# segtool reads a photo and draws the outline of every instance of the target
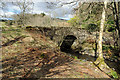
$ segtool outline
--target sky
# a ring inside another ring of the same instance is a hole
[[[35,14],[46,13],[44,14],[49,15],[54,18],[59,18],[68,20],[73,17],[73,8],[74,8],[78,5],[73,6],[74,3],[62,5],[65,3],[68,3],[74,0],[34,0],[32,1],[31,2],[32,2],[35,4],[28,7],[32,7],[32,10],[27,13],[31,13],[33,14],[37,13]],[[5,2],[6,6],[5,7],[4,6],[2,10],[0,7],[0,15],[5,15],[8,17],[11,17],[11,15],[20,13],[20,9],[17,5],[13,5],[12,2],[12,1],[7,0],[3,0],[1,1]],[[17,3],[15,2],[17,1],[13,0],[13,3]],[[29,0],[29,2],[31,1]],[[1,6],[1,2],[0,4]],[[3,16],[0,16],[1,17]]]

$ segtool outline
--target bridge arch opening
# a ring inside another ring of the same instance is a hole
[[[71,47],[73,43],[77,38],[73,35],[68,35],[64,37],[63,40],[62,45],[61,43],[60,50],[63,52],[70,52],[71,51]]]

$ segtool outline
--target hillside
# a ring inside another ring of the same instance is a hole
[[[49,26],[61,27],[66,26],[64,27],[69,27],[70,25],[71,24],[67,23],[67,20],[65,20],[57,18],[50,17],[49,15],[46,15],[43,13],[39,14],[25,14],[25,18],[26,18],[24,21],[25,26],[26,25],[33,26],[38,26],[51,27]],[[13,17],[15,21],[12,22],[17,25],[21,25],[23,24],[19,23],[16,22],[20,22],[20,16],[22,15],[16,16],[18,15],[13,15]],[[43,16],[43,14],[44,14],[44,15]]]
[[[81,58],[74,55],[70,56],[70,55],[60,51],[56,44],[47,37],[38,33],[34,34],[33,32],[29,32],[24,29],[25,28],[14,27],[10,27],[6,26],[2,32],[2,45],[4,45],[2,48],[3,52],[2,53],[2,61],[1,59],[2,65],[2,70],[1,70],[3,74],[2,73],[3,80],[10,78],[110,78],[109,76],[100,70],[93,64],[94,58],[90,60],[88,58],[84,58],[85,55],[81,56],[80,54]],[[35,37],[32,37],[33,36]]]

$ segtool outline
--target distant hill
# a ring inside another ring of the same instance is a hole
[[[43,13],[39,14],[27,14],[25,15],[26,19],[24,22],[25,22],[25,25],[34,26],[43,26],[47,27],[54,26],[61,27],[65,27],[63,26],[68,27],[69,25],[70,24],[66,22],[68,21],[63,19],[57,18],[53,18],[48,15],[46,15]],[[14,18],[16,22],[20,21],[20,17],[16,15],[14,15]]]
[[[0,21],[4,22],[10,20],[15,20],[12,18],[7,18],[3,17],[5,18],[0,18]]]

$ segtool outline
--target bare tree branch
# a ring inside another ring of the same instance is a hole
[[[19,19],[19,22],[21,22],[20,25],[21,23],[24,27],[26,21],[25,20],[25,14],[30,12],[33,8],[34,3],[31,1],[24,0],[20,1],[17,0],[16,2],[12,2],[13,5],[18,6],[20,10],[20,14],[18,15]]]

